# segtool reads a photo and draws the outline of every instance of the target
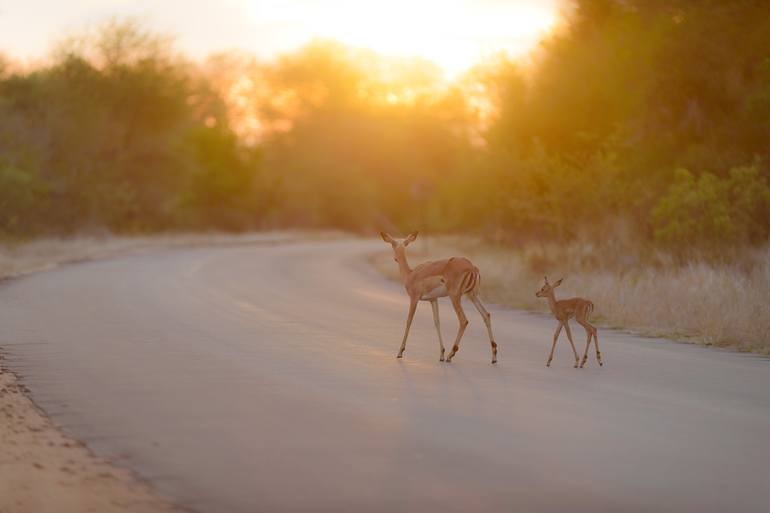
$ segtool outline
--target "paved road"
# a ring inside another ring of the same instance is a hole
[[[7,282],[0,287],[0,343],[9,354],[9,365],[22,374],[36,401],[62,426],[98,452],[138,471],[168,497],[202,512],[443,512],[766,512],[770,506],[770,360],[601,330],[606,366],[574,370],[568,344],[562,342],[552,368],[544,367],[554,322],[546,317],[491,308],[500,351],[500,364],[492,367],[482,324],[469,305],[471,324],[454,363],[440,364],[429,306],[420,305],[404,361],[395,359],[407,307],[404,291],[375,274],[361,256],[383,247],[382,243],[347,241],[276,246],[175,250],[78,265]],[[457,323],[447,303],[441,306],[446,338],[452,337]]]

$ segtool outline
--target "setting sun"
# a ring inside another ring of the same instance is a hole
[[[35,60],[45,56],[62,37],[96,26],[112,18],[131,18],[156,31],[172,35],[179,49],[196,58],[203,59],[215,52],[241,50],[268,60],[285,53],[294,51],[315,39],[335,40],[354,47],[370,49],[384,56],[425,58],[440,66],[450,80],[488,56],[502,51],[513,57],[524,56],[561,18],[562,10],[568,3],[563,0],[395,0],[388,2],[365,0],[232,0],[216,2],[169,0],[162,2],[147,0],[74,0],[64,3],[51,1],[19,3],[10,8],[0,10],[0,48],[17,58]],[[31,25],[35,26],[35,31],[25,30]]]
[[[546,32],[552,28],[557,18],[555,2],[474,2],[462,0],[416,2],[407,0],[396,0],[388,3],[338,0],[326,2],[244,2],[254,24],[269,23],[284,27],[284,37],[293,37],[300,41],[315,37],[333,39],[353,46],[370,49],[389,56],[426,58],[436,63],[451,77],[467,69],[487,55],[501,51],[517,56],[529,51]]]

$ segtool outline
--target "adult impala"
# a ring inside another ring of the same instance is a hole
[[[482,317],[487,329],[491,346],[493,365],[497,360],[497,345],[494,339],[491,326],[491,316],[480,300],[478,295],[480,280],[479,270],[465,257],[454,257],[442,260],[425,262],[412,269],[407,262],[406,247],[416,239],[418,232],[414,232],[403,239],[396,239],[384,232],[380,232],[381,238],[392,246],[395,259],[399,266],[400,276],[408,294],[410,302],[405,331],[397,358],[402,358],[411,324],[419,301],[429,301],[432,307],[435,327],[438,333],[440,349],[440,361],[444,361],[445,350],[441,334],[438,305],[438,298],[449,296],[460,323],[454,344],[446,362],[450,362],[459,349],[459,344],[468,323],[461,304],[462,295],[467,295]]]

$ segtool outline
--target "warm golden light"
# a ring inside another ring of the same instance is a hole
[[[284,37],[292,32],[298,44],[314,37],[333,39],[352,46],[371,49],[384,55],[426,58],[438,64],[450,78],[468,69],[484,57],[503,50],[513,56],[528,52],[556,22],[557,14],[555,2],[542,1],[478,2],[463,0],[393,0],[389,2],[373,1],[281,2],[245,1],[246,8],[254,23],[258,25],[269,19],[272,26],[282,26]]]
[[[203,59],[211,53],[237,49],[252,53],[263,59],[272,59],[279,55],[293,52],[317,38],[335,40],[354,47],[367,48],[388,56],[426,58],[436,63],[450,80],[491,54],[503,51],[514,57],[527,54],[556,23],[565,4],[564,0],[327,0],[229,0],[222,2],[184,2],[180,0],[167,0],[163,2],[111,0],[73,0],[66,2],[47,1],[23,3],[0,13],[0,49],[14,57],[35,59],[44,56],[56,39],[85,25],[124,18],[145,20],[151,30],[174,35],[178,48],[195,58]]]

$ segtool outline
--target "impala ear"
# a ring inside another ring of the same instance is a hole
[[[545,284],[548,285],[548,281],[547,276],[544,276]]]
[[[405,246],[416,240],[419,231],[415,231],[407,236],[404,240],[404,244]]]
[[[558,287],[562,282],[564,278],[560,278],[558,281],[553,284],[553,288]]]
[[[394,240],[393,239],[388,233],[384,232],[380,232],[380,235],[381,237],[385,242],[393,244]]]

